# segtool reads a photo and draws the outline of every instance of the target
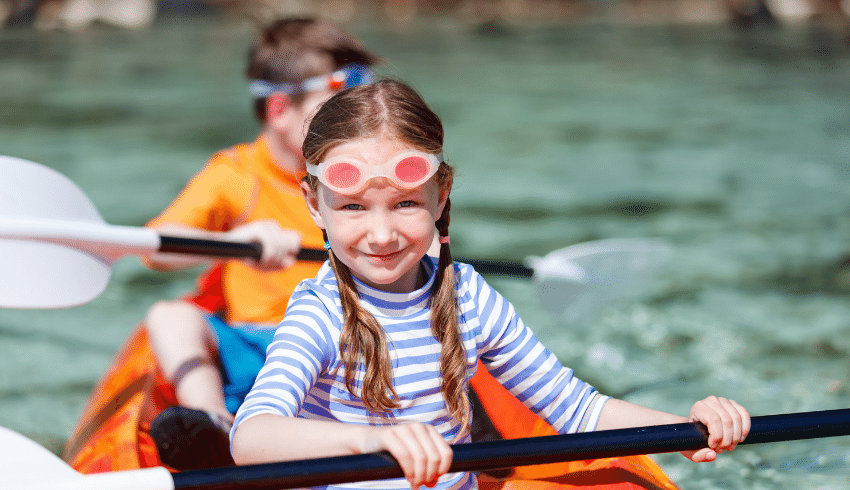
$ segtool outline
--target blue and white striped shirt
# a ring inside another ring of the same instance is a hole
[[[470,434],[449,413],[440,388],[440,345],[431,333],[429,301],[436,263],[428,256],[422,261],[430,280],[421,288],[408,294],[390,293],[378,290],[356,281],[362,304],[384,327],[393,368],[393,382],[401,405],[386,416],[370,413],[358,398],[346,390],[339,340],[343,322],[336,278],[327,262],[314,278],[302,281],[293,293],[285,316],[268,349],[265,364],[236,416],[234,428],[253,416],[267,414],[358,424],[378,425],[414,421],[432,425],[450,442],[461,432],[458,442],[470,442]],[[479,357],[487,368],[508,390],[562,434],[594,430],[607,397],[599,395],[594,388],[575,377],[572,370],[563,367],[554,355],[544,347],[516,314],[512,305],[467,264],[455,263],[461,337],[467,353],[468,379],[474,374]],[[477,481],[470,473],[443,475],[436,489],[477,489]],[[371,488],[409,490],[407,480],[397,479],[341,485],[333,488]],[[362,371],[357,370],[355,387],[361,389]]]

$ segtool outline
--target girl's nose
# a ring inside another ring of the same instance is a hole
[[[369,225],[369,230],[367,236],[370,244],[377,246],[387,246],[397,241],[398,236],[395,227],[393,225],[391,220],[384,216],[376,216]]]

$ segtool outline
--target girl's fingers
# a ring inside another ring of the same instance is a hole
[[[691,420],[699,421],[707,426],[709,433],[708,443],[710,448],[717,452],[734,449],[746,436],[750,429],[750,417],[748,412],[735,401],[720,397],[710,397],[695,404],[691,412]]]
[[[734,439],[733,435],[735,422],[726,405],[723,398],[712,397],[708,404],[713,411],[712,418],[712,426],[709,432],[717,434],[712,443],[710,438],[710,447],[716,451],[730,447]]]
[[[412,488],[417,490],[421,485],[434,486],[441,475],[447,472],[451,462],[452,451],[446,442],[432,426],[415,423],[398,425],[387,429],[387,449],[399,463]]]
[[[452,460],[453,452],[448,444],[434,427],[430,425],[426,425],[416,424],[417,429],[421,428],[422,434],[421,442],[427,458],[426,473],[422,483],[427,486],[432,487],[436,484],[439,477],[448,472]]]
[[[430,440],[424,432],[424,426],[417,424],[404,424],[404,438],[412,455],[414,472],[412,478],[408,478],[414,490],[431,479],[432,467],[434,466],[433,457],[434,449],[430,447]]]
[[[694,462],[698,463],[705,462],[710,462],[715,460],[717,456],[716,452],[709,448],[705,448],[694,451],[686,451],[681,453]]]
[[[419,425],[422,429],[422,437],[421,441],[426,457],[426,471],[423,477],[423,485],[433,484],[445,471],[441,472],[443,464],[443,455],[439,447],[440,443],[445,443],[442,438],[432,426],[428,425]]]
[[[736,435],[737,438],[734,445],[730,450],[734,449],[739,444],[744,441],[749,433],[751,426],[750,414],[745,408],[733,400],[727,400],[731,410],[734,414],[738,423]]]
[[[384,449],[388,451],[398,463],[407,479],[411,481],[415,474],[415,470],[412,456],[407,446],[402,438],[399,438],[395,432],[391,430],[385,430],[382,438],[384,441],[381,447],[375,449]]]
[[[741,416],[742,420],[742,441],[747,437],[751,429],[751,417],[748,411],[742,406],[733,400],[735,407]]]
[[[415,431],[410,429],[409,424],[405,424],[404,430],[400,431],[399,437],[405,445],[409,458],[409,464],[410,472],[405,472],[405,476],[410,483],[413,490],[417,490],[425,481],[425,475],[427,471],[427,461],[425,457],[420,443],[415,437]]]
[[[453,458],[453,452],[450,446],[433,426],[427,426],[429,434],[436,450],[438,459],[436,468],[436,472],[433,481],[429,481],[430,485],[426,485],[432,487],[436,484],[438,478],[449,471]]]
[[[735,401],[720,397],[718,399],[721,416],[723,420],[724,436],[720,450],[732,450],[743,441],[749,431],[749,415],[747,411]]]
[[[734,406],[733,401],[723,398],[719,398],[722,405],[732,422],[731,430],[728,434],[729,438],[728,444],[725,436],[724,439],[724,449],[733,450],[741,441],[743,439],[742,434],[743,421],[741,415]],[[724,428],[729,429],[729,427]]]

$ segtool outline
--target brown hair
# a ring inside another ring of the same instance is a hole
[[[312,119],[301,151],[309,162],[319,162],[334,147],[348,141],[388,134],[419,150],[435,154],[442,152],[443,128],[439,118],[427,105],[416,91],[404,83],[393,80],[381,80],[373,84],[349,88],[340,92],[326,102]],[[397,395],[392,384],[392,366],[383,328],[371,314],[360,306],[358,293],[349,269],[330,251],[330,262],[338,279],[344,322],[340,342],[347,389],[354,395],[354,374],[358,361],[362,360],[366,370],[360,397],[368,409],[376,413],[387,412],[398,407]],[[459,329],[454,270],[449,244],[445,243],[441,245],[439,262],[431,295],[431,317],[432,333],[441,346],[441,389],[450,413],[466,428],[470,419],[466,374],[467,360]],[[453,168],[443,161],[435,177],[441,190],[450,191],[453,177]],[[441,215],[435,224],[441,236],[447,236],[450,219],[450,202],[448,199]],[[305,178],[315,193],[318,188],[318,179],[308,174]]]
[[[262,29],[254,41],[249,51],[246,75],[250,80],[259,80],[275,83],[299,83],[309,78],[326,74],[349,64],[354,63],[371,66],[379,62],[379,57],[369,51],[356,39],[331,22],[312,17],[290,17],[277,20]],[[254,103],[255,115],[260,121],[265,122],[265,97],[255,99]],[[299,103],[304,94],[293,94],[293,99]]]

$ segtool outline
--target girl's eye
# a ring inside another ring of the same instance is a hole
[[[342,209],[349,210],[362,210],[363,206],[359,204],[347,204],[342,207]]]
[[[409,200],[405,201],[403,201],[398,204],[398,207],[402,207],[403,208],[415,206],[417,204],[413,201]]]

